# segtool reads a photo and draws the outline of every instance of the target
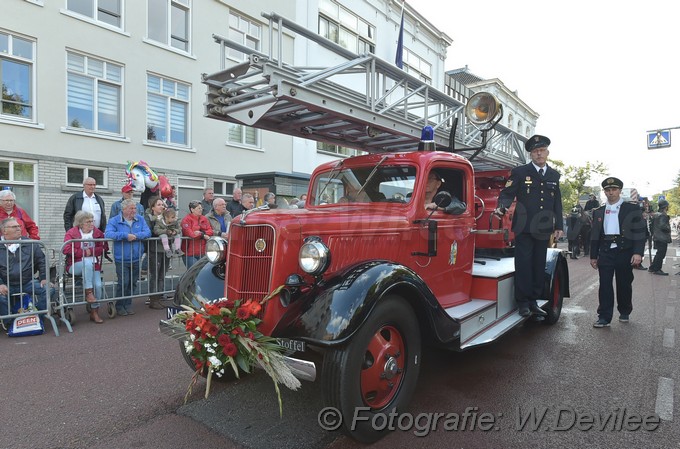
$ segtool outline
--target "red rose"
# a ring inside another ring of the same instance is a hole
[[[231,357],[237,356],[236,355],[238,351],[236,345],[232,343],[228,343],[230,344],[225,345],[223,349],[223,353],[228,356]]]
[[[221,334],[218,338],[217,340],[219,345],[223,347],[225,347],[232,342],[228,335],[224,334]]]
[[[249,311],[251,315],[255,316],[259,314],[262,308],[260,304],[255,302],[254,302],[249,305]]]
[[[219,330],[219,328],[214,324],[210,323],[207,328],[206,333],[212,336],[216,336],[218,334]]]
[[[195,350],[200,352],[202,350],[202,346],[201,345],[198,341],[194,341],[193,345]]]

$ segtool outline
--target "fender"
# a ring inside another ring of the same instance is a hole
[[[548,298],[552,297],[551,291],[552,293],[553,281],[558,272],[562,281],[560,285],[563,297],[570,297],[569,284],[569,273],[567,261],[563,254],[563,251],[555,248],[548,248],[546,258],[546,266],[545,270],[546,276],[546,284],[544,288],[544,297]]]
[[[183,274],[178,283],[173,299],[174,306],[178,307],[182,304],[191,305],[198,308],[199,304],[192,300],[196,297],[201,297],[208,300],[218,299],[224,297],[225,282],[223,274],[224,270],[224,265],[212,265],[205,256],[193,265]]]
[[[447,343],[457,339],[459,334],[459,325],[448,316],[425,283],[414,271],[402,265],[387,261],[371,261],[353,267],[337,276],[319,283],[290,304],[289,309],[273,330],[272,336],[302,340],[314,345],[326,347],[344,344],[360,328],[372,311],[376,304],[388,294],[398,294],[410,303],[423,331],[430,331],[430,338]]]

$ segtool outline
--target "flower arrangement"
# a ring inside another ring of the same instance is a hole
[[[278,398],[280,415],[282,412],[282,402],[279,387],[280,383],[295,391],[301,386],[299,380],[293,375],[282,354],[283,349],[274,338],[264,335],[256,329],[261,320],[257,317],[266,301],[277,293],[278,289],[259,302],[236,300],[222,299],[207,301],[201,298],[196,298],[196,307],[182,306],[185,310],[180,312],[171,318],[171,322],[183,324],[189,335],[184,344],[187,353],[193,361],[196,369],[185,396],[185,404],[200,375],[207,376],[205,398],[209,396],[212,376],[222,377],[228,370],[232,370],[238,379],[239,369],[247,373],[251,372],[253,368],[260,367],[272,378]]]

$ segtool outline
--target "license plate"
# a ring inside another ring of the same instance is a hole
[[[278,338],[277,340],[278,344],[288,350],[295,352],[304,352],[306,347],[305,342],[296,340],[284,339]]]
[[[182,309],[174,307],[167,307],[166,310],[167,315],[167,319],[169,319],[171,318],[178,313],[182,311]]]

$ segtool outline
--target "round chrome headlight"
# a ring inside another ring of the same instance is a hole
[[[465,111],[467,117],[473,124],[478,126],[486,124],[494,120],[501,110],[501,104],[495,96],[486,92],[479,92],[471,97],[466,104]]]
[[[309,237],[300,249],[299,256],[299,265],[304,271],[312,275],[318,275],[322,273],[327,269],[330,259],[330,253],[328,248],[324,243],[319,240],[309,240]]]
[[[214,264],[218,264],[223,263],[226,257],[227,241],[220,237],[211,237],[206,244],[206,255],[210,263]]]

